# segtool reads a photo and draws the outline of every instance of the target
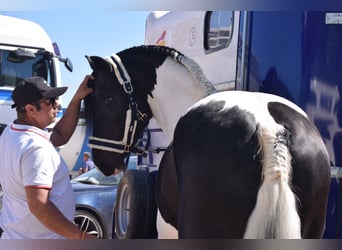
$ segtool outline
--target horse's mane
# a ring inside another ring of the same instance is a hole
[[[149,45],[143,45],[139,46],[135,46],[124,50],[118,53],[118,55],[122,56],[122,55],[134,53],[133,54],[141,53],[145,53],[147,52],[151,53],[162,54],[166,56],[170,56],[176,60],[179,61],[179,59],[178,58],[183,56],[185,55],[178,51],[176,49],[165,46]]]
[[[192,59],[183,54],[177,50],[173,48],[165,46],[149,45],[140,45],[142,46],[137,46],[129,48],[124,50],[119,53],[120,56],[127,54],[134,53],[132,54],[140,53],[144,53],[148,52],[162,54],[170,57],[181,64],[186,67],[193,76],[205,90],[208,95],[217,92],[215,88],[212,84],[206,77],[203,72],[200,66]]]
[[[198,82],[204,89],[208,96],[209,95],[217,91],[212,84],[205,76],[200,66],[192,59],[188,57],[179,51],[173,48],[165,46],[149,45],[142,45],[140,46],[136,46],[123,50],[117,54],[120,57],[124,58],[125,56],[129,56],[141,54],[146,54],[146,52],[154,54],[162,55],[166,57],[170,57],[171,58],[185,67],[189,72]],[[91,122],[93,110],[92,101],[92,94],[85,99],[85,111],[87,122]]]

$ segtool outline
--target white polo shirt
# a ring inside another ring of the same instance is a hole
[[[1,239],[26,239],[63,238],[63,237],[51,231],[41,224],[38,220],[29,210],[26,198],[25,187],[40,188],[42,187],[50,189],[50,199],[66,218],[73,222],[75,210],[75,204],[72,187],[69,178],[69,172],[66,164],[54,147],[50,141],[50,133],[35,127],[26,125],[22,125],[11,123],[5,129],[0,137],[0,181],[3,191],[3,206],[0,219],[0,225],[4,232]]]

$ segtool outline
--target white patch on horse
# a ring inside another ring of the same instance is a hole
[[[168,57],[161,66],[157,70],[157,75],[156,84],[152,92],[153,98],[149,96],[148,101],[152,111],[153,115],[170,141],[172,138],[175,127],[180,117],[185,114],[188,108],[196,102],[208,95],[208,90],[204,87],[196,80],[188,69],[178,62]]]
[[[255,92],[239,91],[233,90],[235,91],[224,91],[213,94],[203,99],[192,106],[191,108],[194,108],[200,105],[203,105],[211,101],[226,101],[225,108],[230,108],[234,106],[238,106],[240,108],[244,110],[253,112],[254,114],[258,114],[262,107],[267,108],[267,104],[270,102],[279,102],[284,104],[295,110],[307,118],[307,114],[299,107],[293,103],[284,98],[274,95],[265,93]]]

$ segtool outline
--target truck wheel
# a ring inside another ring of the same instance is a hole
[[[152,176],[147,171],[139,170],[127,170],[120,181],[114,210],[115,226],[115,231],[117,239],[150,239],[157,238],[156,220],[157,212],[157,207],[154,192],[154,181]]]

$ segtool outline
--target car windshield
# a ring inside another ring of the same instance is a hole
[[[79,182],[88,184],[101,185],[117,185],[124,174],[121,172],[115,175],[105,176],[101,171],[96,168],[93,169],[76,177],[72,179],[72,182]],[[137,162],[137,157],[135,156],[131,156],[128,165],[128,169],[135,169]]]
[[[118,184],[120,180],[122,175],[121,174],[106,176],[101,173],[97,168],[95,168],[72,179],[73,182],[79,182],[88,184],[101,185],[116,185]]]

